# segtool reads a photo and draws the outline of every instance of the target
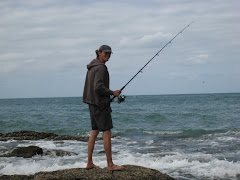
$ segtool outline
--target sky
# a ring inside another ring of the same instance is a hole
[[[96,57],[95,52],[103,43],[112,46],[113,53],[110,59],[106,64],[110,74],[110,90],[116,90],[122,88],[162,47],[189,23],[195,21],[186,29],[153,60],[124,90],[121,94],[130,95],[186,94],[211,93],[229,93],[240,92],[240,36],[239,32],[240,26],[240,0],[203,0],[199,1],[187,0],[121,0],[117,1],[105,0],[100,1],[94,0],[43,0],[39,1],[27,0],[0,1],[0,98],[75,97],[82,97],[84,85],[87,70],[86,65]]]

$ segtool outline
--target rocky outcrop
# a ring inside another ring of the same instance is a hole
[[[64,151],[62,150],[44,150],[41,148],[37,146],[29,146],[27,147],[17,147],[11,151],[12,152],[0,156],[1,157],[17,157],[30,158],[36,155],[43,155],[41,156],[47,155],[62,156],[66,156],[77,155],[76,153]]]
[[[53,155],[51,156],[62,156],[60,157],[66,156],[79,155],[77,153],[71,152],[60,150],[47,150],[45,151],[44,149],[43,154],[43,156],[48,155],[49,156]]]
[[[12,150],[13,151],[9,153],[1,156],[2,157],[12,157],[17,156],[15,157],[31,158],[33,156],[38,155],[42,155],[43,153],[43,152],[42,148],[35,146],[30,146],[26,147],[18,147]]]
[[[2,175],[4,176],[0,176],[0,179],[3,180],[33,180],[34,178],[34,176],[33,175],[29,176],[25,175]]]
[[[59,135],[49,132],[44,132],[26,131],[18,131],[20,132],[15,132],[5,133],[7,134],[0,133],[0,141],[6,141],[11,139],[18,140],[38,140],[42,139],[49,140],[74,140],[87,142],[88,141],[88,137],[73,136],[65,135]],[[102,140],[102,138],[97,138],[97,140]]]
[[[62,180],[75,180],[79,179],[96,180],[123,180],[121,179],[128,180],[173,180],[173,178],[156,170],[143,167],[139,166],[128,165],[124,165],[125,169],[120,171],[109,172],[106,168],[102,169],[101,168],[97,169],[92,169],[88,170],[84,168],[78,168],[61,170],[50,172],[40,172],[33,175],[4,175],[0,176],[0,180]],[[47,132],[22,131],[18,132],[5,133],[0,133],[0,141],[5,141],[13,139],[16,140],[38,140],[42,139],[47,140],[72,140],[83,141],[87,142],[89,137],[83,137],[63,135],[58,135],[53,133]],[[61,150],[45,150],[39,147],[35,146],[30,146],[26,147],[18,147],[12,150],[8,153],[2,156],[6,157],[10,157],[15,156],[20,157],[29,158],[35,155],[47,155],[62,156],[75,154],[70,152],[66,152]],[[102,140],[102,138],[98,138],[97,140]],[[104,153],[104,151],[101,152]]]
[[[56,135],[56,134],[49,132],[43,132],[27,131],[20,131],[18,132],[12,132],[4,134],[1,136],[2,138],[18,140],[32,140],[49,139],[53,139],[59,135]]]
[[[175,179],[171,177],[156,170],[143,167],[139,166],[128,165],[124,165],[125,169],[121,171],[119,171],[109,172],[108,170],[99,168],[100,169],[92,169],[88,170],[83,168],[78,168],[61,170],[50,172],[40,172],[33,175],[28,176],[26,175],[8,175],[0,176],[0,179],[5,180],[31,180],[51,180],[80,180],[78,179],[87,180],[140,180],[173,180]]]

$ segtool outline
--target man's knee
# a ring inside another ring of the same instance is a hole
[[[111,130],[105,130],[107,131],[103,131],[104,136],[110,136],[111,138]]]
[[[93,136],[95,138],[98,136],[99,132],[98,130],[92,130],[91,136]]]

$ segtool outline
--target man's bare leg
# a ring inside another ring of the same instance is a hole
[[[107,169],[110,171],[123,170],[124,168],[123,166],[119,166],[114,164],[112,160],[111,142],[111,130],[108,130],[103,132],[104,143],[104,147],[107,159]]]
[[[86,168],[88,169],[95,168],[99,168],[99,166],[97,166],[93,163],[92,156],[94,148],[95,142],[96,139],[99,133],[99,131],[97,130],[92,130],[91,134],[89,138],[88,145],[88,160]]]

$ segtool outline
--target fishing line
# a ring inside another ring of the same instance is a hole
[[[128,84],[141,72],[142,72],[143,69],[157,56],[158,56],[161,51],[169,44],[180,34],[194,22],[192,21],[191,23],[186,26],[179,32],[168,42],[150,59],[135,75],[119,90],[123,91]],[[118,98],[118,103],[120,103],[124,101],[125,100],[125,96],[123,95],[119,95]],[[116,96],[113,96],[111,99],[111,103],[115,98]]]

